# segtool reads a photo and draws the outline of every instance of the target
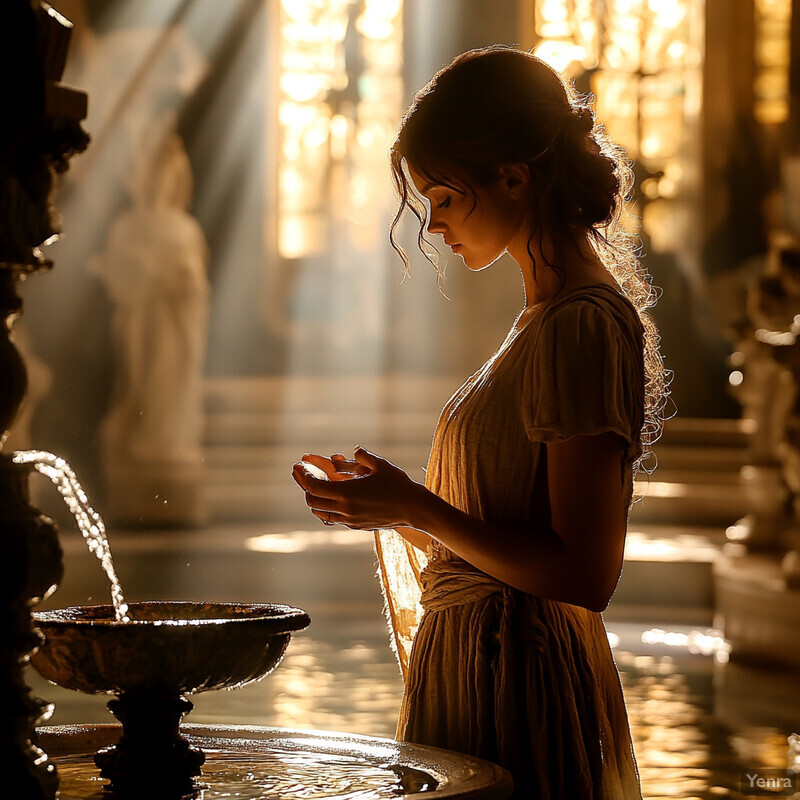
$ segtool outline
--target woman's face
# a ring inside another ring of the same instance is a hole
[[[462,191],[430,182],[410,166],[409,173],[418,193],[429,201],[430,207],[427,229],[430,234],[441,234],[446,244],[463,259],[466,266],[472,270],[481,270],[493,263],[508,249],[527,237],[523,231],[523,206],[519,199],[519,192],[513,190],[506,176],[500,177],[490,184],[472,187],[472,193],[466,188]]]

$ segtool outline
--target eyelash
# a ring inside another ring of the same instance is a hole
[[[450,202],[451,198],[449,197],[442,201],[441,203],[437,204],[437,208],[441,209],[442,208],[447,208],[450,204]]]

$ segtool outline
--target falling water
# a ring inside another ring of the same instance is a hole
[[[99,559],[111,585],[111,595],[117,622],[126,622],[130,620],[120,584],[115,571],[103,521],[99,514],[88,504],[88,499],[73,471],[64,459],[46,451],[17,451],[12,458],[15,463],[32,465],[37,471],[50,479],[55,485],[75,519],[90,551]]]

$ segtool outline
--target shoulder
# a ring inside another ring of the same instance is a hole
[[[599,284],[580,287],[567,292],[553,301],[544,311],[543,320],[557,323],[584,318],[589,321],[624,324],[634,323],[640,325],[638,313],[632,303],[621,290],[611,285]]]
[[[543,342],[550,342],[561,346],[594,349],[599,346],[608,346],[612,343],[638,351],[642,349],[644,329],[639,314],[628,298],[613,286],[598,285],[576,289],[559,298],[543,311],[540,322],[540,335]]]
[[[633,454],[642,424],[644,396],[643,328],[636,310],[624,296],[610,287],[577,290],[554,303],[541,315],[539,331],[523,382],[523,409],[528,436],[533,441],[561,441],[577,435],[590,435],[611,431],[619,433],[628,443]]]

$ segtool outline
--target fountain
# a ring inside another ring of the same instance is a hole
[[[58,794],[61,800],[92,798],[98,776],[110,780],[103,790],[104,797],[205,797],[207,791],[246,798],[338,797],[368,800],[429,792],[442,797],[504,798],[509,790],[507,776],[494,765],[434,749],[364,737],[271,729],[181,728],[182,718],[194,707],[185,695],[212,690],[237,688],[267,676],[280,662],[293,632],[306,628],[311,619],[300,609],[274,604],[171,602],[126,602],[116,573],[102,518],[93,510],[67,463],[48,452],[16,452],[13,463],[30,465],[51,479],[72,512],[92,552],[98,557],[111,585],[112,604],[35,612],[32,618],[44,638],[29,660],[42,676],[65,688],[92,694],[116,695],[107,705],[122,725],[39,729],[49,750],[65,754],[60,760],[64,772]],[[207,751],[213,756],[205,768]]]
[[[0,533],[5,548],[0,586],[0,613],[4,634],[0,639],[1,694],[0,753],[6,782],[25,800],[75,800],[93,797],[144,797],[339,798],[425,797],[501,800],[511,794],[510,776],[494,764],[438,749],[368,737],[240,726],[180,726],[192,705],[186,694],[240,686],[263,677],[278,665],[293,632],[307,627],[310,617],[299,609],[273,604],[157,602],[125,603],[102,524],[64,460],[43,451],[0,455]],[[49,200],[54,176],[65,170],[70,156],[84,149],[89,141],[80,124],[86,113],[87,95],[61,84],[71,24],[41,0],[13,0],[4,11],[0,57],[5,59],[5,75],[23,76],[6,85],[4,98],[9,122],[0,135],[0,308],[7,336],[0,338],[0,431],[9,430],[25,392],[25,369],[12,340],[12,322],[22,309],[15,285],[22,277],[49,265],[38,247],[57,236]],[[34,468],[54,481],[111,582],[113,604],[30,613],[33,606],[56,590],[64,571],[56,526],[29,504],[27,477]],[[49,680],[76,691],[116,695],[108,704],[122,725],[35,727],[48,719],[53,707],[33,697],[23,681],[23,667],[29,660]]]
[[[93,758],[102,777],[110,779],[110,786],[122,793],[159,787],[166,796],[192,793],[205,756],[201,748],[189,743],[180,732],[181,718],[193,708],[185,693],[243,686],[270,673],[283,656],[292,632],[306,627],[311,621],[306,613],[289,606],[152,602],[128,605],[131,619],[117,620],[113,606],[80,607],[34,614],[35,621],[46,641],[32,657],[32,664],[44,677],[64,687],[89,693],[116,694],[108,707],[122,723],[122,736],[118,743],[100,749]]]

